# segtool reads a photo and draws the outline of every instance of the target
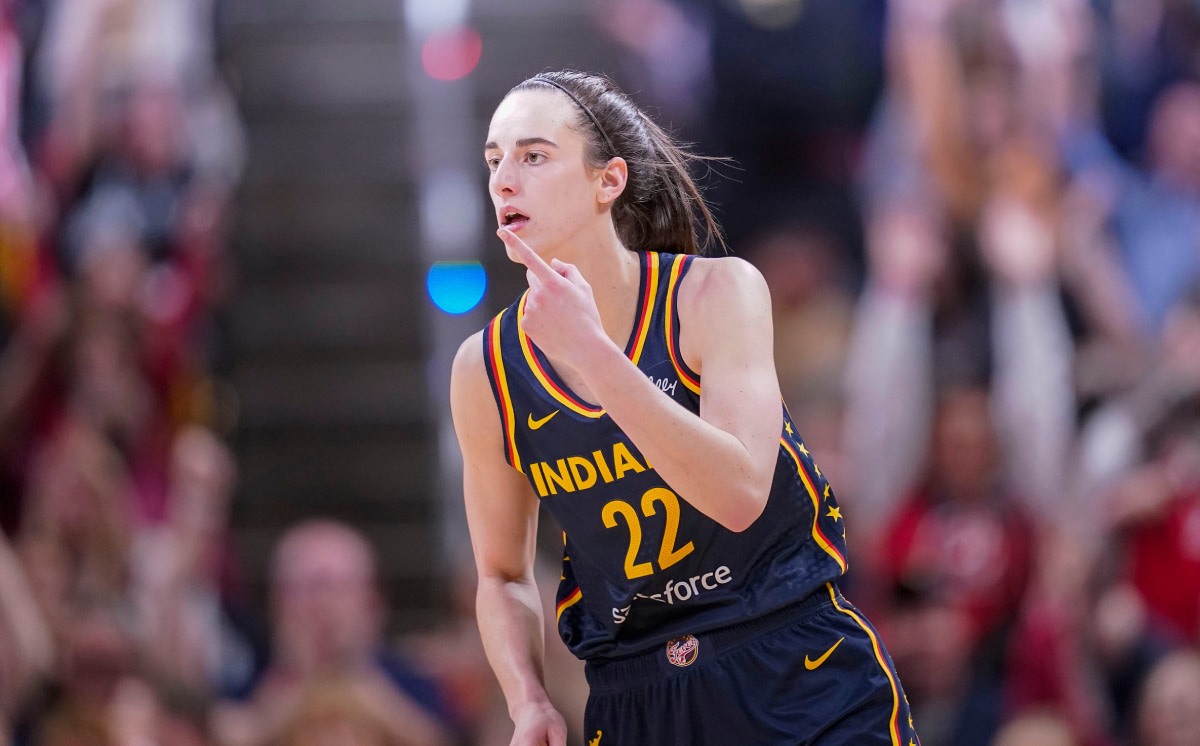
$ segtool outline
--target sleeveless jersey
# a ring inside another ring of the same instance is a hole
[[[491,321],[484,331],[485,364],[503,424],[502,445],[508,462],[526,476],[538,496],[564,530],[563,570],[557,594],[557,629],[569,649],[582,659],[612,658],[638,652],[688,634],[699,633],[765,614],[809,595],[846,570],[843,522],[833,492],[796,432],[785,407],[773,482],[763,514],[744,532],[729,531],[678,496],[603,409],[578,397],[563,382],[521,328],[525,294]],[[702,381],[680,356],[677,300],[680,285],[695,257],[643,251],[638,311],[626,354],[663,393],[698,415]]]

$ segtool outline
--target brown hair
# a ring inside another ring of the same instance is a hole
[[[627,97],[611,79],[601,75],[571,71],[543,72],[510,89],[509,94],[523,90],[557,89],[573,100],[580,112],[575,128],[587,139],[586,160],[593,168],[603,168],[612,158],[622,157],[629,167],[626,187],[613,206],[613,219],[619,238],[629,249],[693,254],[724,253],[728,251],[720,229],[689,169],[691,162],[726,160],[696,155],[677,142]],[[703,240],[699,236],[698,226],[703,228]]]

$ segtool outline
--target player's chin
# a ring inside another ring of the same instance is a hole
[[[512,248],[506,243],[505,245],[505,249],[507,257],[511,262],[517,263],[521,263],[519,259],[515,256]]]
[[[544,242],[535,236],[531,238],[529,233],[523,231],[517,234],[520,239],[531,249],[536,253],[544,257],[545,256],[542,249]],[[509,260],[517,263],[524,264],[514,253],[512,248],[506,241],[505,246],[506,254]]]

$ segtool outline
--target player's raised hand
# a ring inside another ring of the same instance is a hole
[[[555,360],[579,369],[586,366],[582,356],[607,339],[590,286],[575,266],[555,259],[548,263],[511,230],[500,228],[498,234],[505,244],[511,258],[526,266],[530,290],[525,305],[522,329],[544,353]]]
[[[514,715],[514,734],[509,746],[566,746],[567,729],[564,718],[548,703],[526,707]]]

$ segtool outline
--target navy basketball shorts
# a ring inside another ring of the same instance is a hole
[[[587,662],[586,673],[591,690],[585,714],[585,741],[591,746],[914,746],[919,743],[910,718],[908,705],[893,665],[873,626],[829,583],[808,598],[760,618],[710,632],[682,637],[654,650],[621,659]]]

